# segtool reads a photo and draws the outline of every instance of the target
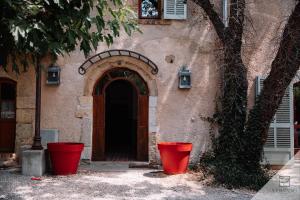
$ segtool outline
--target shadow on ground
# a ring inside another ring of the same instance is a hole
[[[81,170],[78,175],[62,176],[43,176],[41,181],[33,181],[29,176],[23,176],[19,173],[14,172],[0,171],[0,199],[12,199],[16,200],[27,199],[53,199],[57,200],[68,199],[109,199],[113,200],[124,199],[141,199],[148,200],[155,199],[178,200],[182,199],[186,200],[217,199],[227,199],[225,200],[235,199],[244,200],[252,198],[253,194],[247,193],[240,191],[232,191],[221,188],[215,188],[203,186],[198,182],[188,180],[187,175],[177,175],[169,176],[162,173],[162,171],[144,170],[138,170],[109,172],[97,171]]]
[[[145,177],[154,178],[165,178],[169,176],[165,174],[164,175],[163,171],[150,171],[152,172],[148,172],[143,174]]]

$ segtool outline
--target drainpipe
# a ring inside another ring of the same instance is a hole
[[[227,26],[228,28],[228,1],[230,0],[223,0],[223,22],[226,28]]]

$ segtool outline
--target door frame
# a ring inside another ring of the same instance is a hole
[[[295,124],[295,119],[296,111],[295,113],[296,109],[295,110],[296,106],[296,103],[295,94],[293,93],[293,99],[292,97],[293,103],[293,115],[294,131],[294,139],[292,148],[293,150],[293,156],[294,156],[299,152],[300,155],[300,145],[297,144],[299,144],[298,137],[298,131],[296,130],[300,129],[300,124]],[[300,81],[298,81],[292,84],[293,88],[293,92],[294,90],[294,87],[300,87]],[[297,158],[295,157],[296,159],[300,159],[300,156],[297,156]]]
[[[0,118],[0,122],[5,122],[5,121],[14,123],[13,134],[12,144],[12,148],[8,150],[1,150],[1,147],[0,149],[0,153],[13,153],[15,152],[15,148],[16,130],[16,113],[17,89],[17,82],[9,78],[5,77],[0,77],[0,90],[1,88],[3,83],[6,83],[14,85],[15,89],[14,100],[14,109],[15,115],[14,119],[1,119],[1,115]],[[0,96],[0,107],[2,103],[1,93]],[[0,108],[0,113],[1,111],[1,106]]]
[[[149,89],[147,84],[145,80],[136,71],[129,69],[125,67],[118,67],[105,71],[102,75],[96,82],[94,86],[93,93],[93,120],[92,143],[92,154],[91,159],[94,161],[105,160],[105,109],[106,105],[105,100],[106,88],[113,82],[117,80],[123,80],[129,82],[133,87],[136,91],[137,97],[137,133],[137,156],[136,160],[141,161],[148,161],[149,157],[149,138],[148,133],[149,125],[148,121],[149,111]],[[140,94],[140,90],[136,84],[131,80],[127,77],[111,77],[109,73],[113,71],[117,71],[120,70],[127,70],[137,75],[142,80],[146,87],[146,94]],[[97,88],[99,83],[106,75],[110,79],[101,87],[97,94]],[[143,141],[139,141],[139,137],[141,137]]]

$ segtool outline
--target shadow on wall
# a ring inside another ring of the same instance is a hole
[[[217,95],[219,91],[219,87],[218,83],[219,79],[219,72],[216,66],[215,55],[205,54],[201,53],[200,47],[193,47],[195,50],[194,54],[190,55],[191,59],[190,63],[188,64],[189,68],[192,72],[192,88],[188,90],[184,90],[178,89],[178,80],[177,69],[171,74],[164,91],[160,91],[161,96],[158,97],[161,99],[158,109],[159,122],[159,141],[170,141],[193,142],[193,150],[191,154],[191,162],[196,162],[199,158],[200,154],[206,150],[210,143],[209,133],[211,127],[210,123],[201,119],[200,116],[207,117],[212,117],[215,111]],[[193,46],[194,44],[189,45]]]
[[[172,26],[159,28],[145,27],[142,35],[134,35],[134,39],[123,36],[112,45],[111,49],[128,49],[143,54],[156,63],[159,67],[159,73],[156,77],[159,91],[157,113],[158,141],[171,141],[196,142],[192,155],[192,159],[196,158],[208,146],[209,140],[208,134],[210,127],[208,123],[201,120],[199,115],[210,117],[214,114],[216,92],[217,88],[218,74],[216,60],[213,50],[214,48],[215,36],[209,28],[209,24],[206,24],[197,28],[197,35],[189,35],[191,27],[183,23],[176,23]],[[189,90],[178,90],[178,69],[186,63],[192,71],[193,87]],[[165,61],[165,56],[174,55],[174,62],[170,63]],[[181,47],[179,51],[173,47]],[[100,49],[96,52],[100,52],[104,49]],[[155,30],[155,37],[152,30]]]

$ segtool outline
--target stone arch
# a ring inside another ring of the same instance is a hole
[[[149,89],[149,96],[157,96],[158,94],[157,86],[155,78],[155,74],[154,76],[149,69],[149,68],[146,63],[143,62],[134,58],[121,56],[114,56],[98,62],[92,65],[85,75],[84,88],[84,96],[88,96],[92,95],[94,86],[102,75],[104,73],[109,70],[113,68],[127,68],[131,70],[136,71],[144,80],[147,84]]]

